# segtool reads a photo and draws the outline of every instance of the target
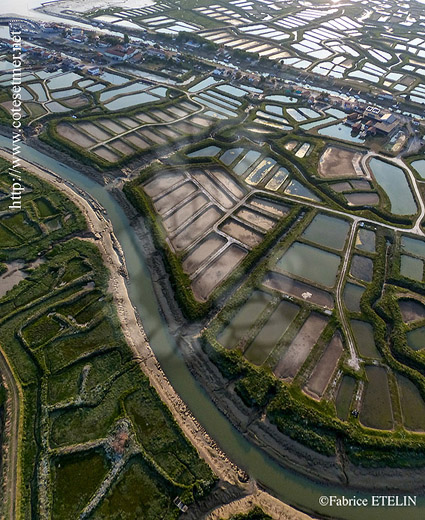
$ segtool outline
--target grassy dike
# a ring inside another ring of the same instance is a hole
[[[4,263],[17,258],[25,260],[26,278],[0,298],[0,342],[23,393],[18,465],[20,500],[18,504],[18,518],[37,518],[50,514],[52,518],[76,520],[84,509],[89,511],[88,518],[119,517],[125,519],[140,517],[149,520],[178,518],[179,512],[172,502],[177,495],[187,504],[206,495],[215,483],[215,477],[183,434],[171,414],[136,363],[121,331],[115,308],[107,292],[109,276],[96,245],[84,238],[86,226],[83,216],[73,203],[50,185],[25,172],[25,184],[29,188],[23,198],[22,211],[11,215],[6,212],[0,218],[1,247],[0,256]],[[0,185],[7,188],[7,163],[1,162]],[[105,480],[111,482],[90,506]],[[31,264],[37,257],[42,263]]]

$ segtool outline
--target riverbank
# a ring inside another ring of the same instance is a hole
[[[210,466],[214,472],[226,485],[222,486],[223,494],[233,499],[249,494],[253,483],[242,483],[239,479],[244,477],[243,471],[231,462],[199,423],[172,387],[160,366],[151,348],[138,316],[129,298],[126,283],[127,274],[124,257],[119,244],[113,232],[112,225],[104,216],[101,206],[88,195],[50,171],[41,168],[22,160],[22,167],[52,184],[63,192],[80,208],[86,219],[91,236],[90,240],[98,246],[105,264],[110,272],[109,290],[113,297],[125,337],[142,369],[161,398],[169,408],[179,426],[198,451],[200,455]],[[294,515],[298,515],[297,511],[282,503],[282,509],[287,509]],[[216,503],[211,504],[211,508],[215,508],[221,497],[219,492],[215,492]],[[11,155],[2,150],[0,155],[10,161]],[[307,518],[304,514],[300,519]]]

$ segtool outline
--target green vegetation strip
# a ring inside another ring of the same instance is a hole
[[[76,520],[85,509],[89,518],[112,518],[177,519],[179,511],[172,501],[178,496],[186,505],[205,495],[215,483],[214,475],[181,432],[168,409],[162,402],[139,367],[123,337],[115,309],[107,292],[108,274],[97,248],[91,241],[76,238],[85,232],[85,221],[77,208],[64,196],[46,183],[25,172],[26,193],[20,213],[3,213],[0,218],[1,230],[10,234],[14,241],[2,242],[0,257],[5,263],[18,258],[25,261],[26,278],[9,290],[0,300],[0,329],[1,345],[12,366],[23,392],[21,411],[23,428],[19,438],[20,498],[17,518],[34,518],[46,515],[63,520]],[[1,162],[0,184],[7,184],[6,163]],[[110,485],[94,500],[103,482]],[[51,218],[57,219],[54,231],[47,224]],[[0,388],[0,404],[5,397]]]

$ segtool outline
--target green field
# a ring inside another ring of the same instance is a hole
[[[48,510],[52,520],[74,520],[89,506],[90,518],[114,518],[133,518],[140,513],[145,518],[176,518],[179,511],[172,501],[178,496],[188,504],[206,494],[215,482],[212,472],[185,437],[135,361],[121,331],[114,305],[107,293],[108,275],[97,248],[92,242],[79,238],[86,225],[76,207],[56,190],[29,174],[25,174],[25,183],[31,188],[19,213],[1,215],[0,222],[17,241],[2,243],[0,255],[6,263],[16,258],[25,260],[26,277],[0,299],[0,341],[23,391],[22,411],[24,428],[20,433],[19,463],[21,470],[19,512],[22,518],[38,518]],[[61,227],[54,232],[43,226],[43,220],[60,214]],[[106,498],[89,505],[109,475]],[[110,473],[121,464],[122,468],[111,478]],[[161,424],[160,435],[151,429]],[[121,506],[128,516],[119,516]],[[0,173],[0,181],[6,182],[4,173]]]

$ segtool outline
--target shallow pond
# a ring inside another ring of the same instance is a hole
[[[333,107],[326,110],[325,111],[326,113],[339,119],[342,119],[346,117],[347,116],[346,112],[343,111],[339,109]]]
[[[214,85],[220,82],[211,77],[209,77],[194,85],[188,89],[188,92],[198,92],[212,85]]]
[[[336,408],[338,417],[342,420],[346,420],[347,419],[353,397],[354,390],[356,386],[356,381],[354,378],[344,375],[339,387],[336,399]]]
[[[242,97],[246,95],[247,93],[246,91],[236,87],[229,85],[221,85],[217,87],[217,89],[223,92],[227,93],[236,97]]]
[[[407,252],[425,259],[425,242],[421,240],[412,238],[407,236],[402,236],[401,241],[401,247],[403,251]]]
[[[404,425],[407,429],[414,431],[425,431],[425,404],[416,385],[409,379],[397,373],[396,375],[397,379],[397,385],[398,385]]]
[[[364,287],[347,282],[344,289],[343,295],[344,303],[348,310],[354,312],[361,312],[360,306],[360,302],[363,292],[366,291]]]
[[[337,255],[303,243],[295,242],[290,247],[277,262],[276,266],[286,272],[318,284],[329,288],[335,286],[337,271],[342,259]]]
[[[322,125],[336,121],[334,117],[330,116],[330,117],[316,121],[311,122],[300,125],[300,129],[301,128],[305,130],[309,130]],[[319,132],[320,134],[320,129]]]
[[[158,101],[159,98],[145,92],[133,94],[126,96],[121,97],[114,100],[104,105],[109,111],[118,110],[126,108],[130,108],[137,105],[152,102]]]
[[[244,148],[234,148],[225,151],[220,158],[220,161],[224,164],[228,166],[229,165],[242,153],[243,149]]]
[[[390,429],[393,427],[392,408],[390,394],[389,390],[387,373],[385,368],[376,366],[366,366],[365,369],[368,381],[366,384],[366,388],[363,396],[360,414],[360,420],[362,424],[369,427],[379,429]]]
[[[362,357],[378,359],[381,359],[381,356],[378,351],[376,347],[374,339],[373,328],[371,324],[364,321],[358,320],[351,320],[350,322],[359,353]]]
[[[266,100],[275,101],[277,101],[283,103],[297,103],[298,101],[298,99],[294,97],[290,97],[282,95],[270,95],[265,97]]]
[[[221,150],[222,149],[218,147],[213,145],[192,152],[187,154],[189,158],[190,157],[209,157],[216,156]]]
[[[294,109],[290,108],[286,110],[287,114],[293,119],[298,122],[305,121],[307,118],[298,111]]]
[[[287,194],[293,195],[299,197],[308,199],[314,201],[319,201],[320,199],[310,190],[303,185],[298,181],[294,179],[290,183],[287,187],[284,192]]]
[[[401,255],[401,259],[400,274],[405,277],[416,280],[422,282],[423,278],[423,270],[424,266],[423,264],[423,260],[405,255]]]
[[[350,228],[350,224],[347,221],[320,213],[321,214],[316,215],[310,224],[303,233],[302,237],[317,244],[330,248],[338,250],[343,250],[347,235]]]
[[[77,80],[82,79],[82,76],[73,72],[69,72],[52,78],[47,81],[47,85],[50,90],[64,89],[71,86],[73,82]]]
[[[248,168],[250,168],[261,155],[261,153],[257,151],[253,150],[249,150],[243,157],[233,168],[234,173],[238,175],[242,175],[246,172]]]
[[[287,301],[281,301],[268,320],[249,346],[244,355],[248,360],[257,365],[262,365],[270,354],[280,338],[286,331],[293,320],[298,313],[300,308],[296,305]]]
[[[418,328],[408,332],[407,335],[407,342],[410,347],[414,350],[417,351],[422,350],[425,346],[425,327],[420,327]]]
[[[326,136],[344,140],[352,142],[360,143],[364,143],[364,138],[352,135],[352,131],[351,127],[343,124],[342,122],[338,124],[329,126],[318,130],[318,134]]]
[[[217,340],[224,346],[229,349],[234,348],[243,336],[248,333],[251,327],[260,314],[271,300],[272,297],[267,293],[258,290],[253,292],[253,293],[232,319],[229,325],[218,335]]]
[[[30,84],[29,87],[37,96],[39,102],[43,102],[47,101],[47,98],[46,93],[41,83],[33,83],[35,84]]]
[[[128,94],[134,92],[139,92],[144,90],[150,86],[142,82],[138,82],[127,86],[106,91],[101,93],[99,98],[102,103],[120,94],[125,95],[123,94]]]
[[[369,163],[371,171],[377,182],[386,193],[390,200],[391,208],[391,212],[397,215],[411,215],[417,213],[417,208],[415,200],[412,193],[404,171],[398,167],[376,158],[372,158]]]
[[[422,160],[413,161],[411,164],[412,167],[418,172],[421,177],[421,178],[425,179],[425,159],[420,159]]]
[[[115,85],[121,85],[130,81],[131,80],[127,78],[113,73],[107,72],[105,72],[99,77],[103,80]]]
[[[81,91],[77,89],[73,88],[74,89],[71,89],[55,92],[51,94],[52,98],[55,99],[59,99],[71,97],[81,93]]]

